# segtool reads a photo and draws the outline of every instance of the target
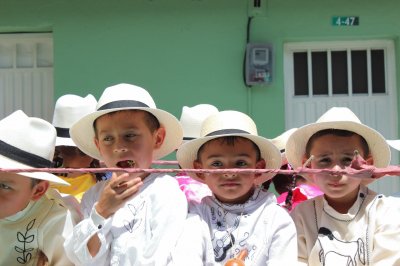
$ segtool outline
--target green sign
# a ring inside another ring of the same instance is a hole
[[[332,25],[335,26],[358,26],[359,24],[359,17],[357,16],[336,16],[332,17]]]

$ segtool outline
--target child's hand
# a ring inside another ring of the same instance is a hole
[[[128,200],[135,195],[143,184],[141,178],[139,177],[132,178],[129,173],[125,173],[120,175],[113,173],[112,177],[107,183],[104,188],[96,205],[96,210],[102,217],[107,218],[113,214]]]

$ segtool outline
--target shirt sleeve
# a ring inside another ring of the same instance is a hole
[[[208,230],[204,230],[204,224],[202,224],[201,219],[197,214],[189,214],[187,219],[186,219],[182,234],[180,236],[177,243],[172,252],[172,265],[177,266],[186,266],[190,264],[192,266],[201,266],[205,265],[206,249],[206,234],[210,234]]]
[[[113,216],[106,219],[98,214],[95,209],[95,203],[97,200],[99,194],[102,190],[105,184],[105,182],[98,183],[84,194],[81,204],[83,214],[85,218],[73,228],[72,232],[68,235],[64,244],[64,247],[68,257],[77,265],[106,265],[109,253],[110,246],[112,239],[110,232]],[[96,233],[101,242],[99,251],[94,258],[92,257],[87,247],[88,242]]]
[[[274,230],[269,247],[268,261],[265,265],[295,265],[297,260],[297,247],[296,228],[293,221],[287,212],[283,209],[276,205],[272,206],[276,210],[273,217],[272,224],[266,226],[271,226]],[[270,212],[271,214],[274,212]]]
[[[291,215],[295,225],[297,234],[297,258],[298,262],[297,265],[308,265],[308,253],[306,240],[305,227],[304,220],[303,220],[301,215],[302,213],[300,209],[301,205],[295,208],[291,213]]]
[[[176,180],[172,178],[164,177],[158,178],[156,187],[154,189],[151,195],[151,200],[152,204],[151,209],[151,222],[150,220],[152,234],[150,240],[143,244],[141,255],[135,259],[136,265],[166,265],[171,258],[170,253],[175,245],[178,238],[181,233],[187,216],[188,210],[186,197],[180,189]]]
[[[384,198],[376,205],[377,215],[377,222],[373,240],[373,245],[371,265],[381,266],[388,265],[400,265],[400,254],[398,246],[400,242],[400,200],[397,198],[388,197],[390,198]]]
[[[51,218],[46,221],[42,226],[43,228],[42,237],[41,235],[43,245],[42,252],[44,253],[48,260],[49,265],[60,266],[65,266],[74,265],[68,258],[64,250],[63,245],[65,240],[65,236],[72,228],[74,223],[70,211],[61,211],[51,214]]]

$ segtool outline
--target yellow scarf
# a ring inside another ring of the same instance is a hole
[[[83,195],[88,189],[96,183],[96,179],[94,175],[88,173],[72,178],[65,177],[59,176],[59,177],[70,184],[70,186],[66,186],[58,185],[53,184],[51,187],[57,189],[60,193],[72,195],[80,202]]]

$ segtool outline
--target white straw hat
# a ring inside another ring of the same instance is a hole
[[[351,131],[363,137],[367,143],[374,162],[374,166],[381,168],[388,166],[391,157],[390,153],[390,149],[384,137],[377,131],[361,123],[357,116],[349,109],[345,107],[334,107],[325,112],[316,122],[304,126],[296,130],[289,138],[285,149],[288,162],[295,168],[302,166],[302,161],[306,152],[306,146],[311,136],[319,131],[327,129],[335,129]]]
[[[29,117],[22,111],[18,110],[6,117],[0,121],[0,168],[26,169],[39,168],[48,168],[52,167],[52,161],[54,153],[56,136],[56,129],[49,123],[41,118]],[[55,175],[44,172],[18,172],[17,174],[37,179],[50,181],[56,183],[64,185],[70,185]]]
[[[293,132],[297,130],[297,128],[292,128],[284,132],[280,135],[270,140],[281,152],[285,152],[285,149],[288,138],[290,137]]]
[[[281,156],[279,150],[267,139],[258,135],[256,126],[253,120],[245,114],[235,111],[223,111],[210,116],[203,122],[200,137],[196,139],[187,142],[180,146],[177,152],[177,159],[181,168],[190,169],[194,168],[193,163],[197,158],[199,148],[207,142],[217,138],[229,136],[236,136],[246,138],[250,140],[257,145],[260,150],[261,156],[266,162],[266,169],[279,169],[281,165]],[[276,174],[264,174],[256,179],[255,184],[261,184],[272,177]],[[195,173],[188,173],[190,176],[198,181],[203,182]]]
[[[56,101],[52,124],[56,129],[57,133],[56,146],[76,146],[70,137],[69,130],[71,126],[81,118],[86,115],[92,113],[96,110],[96,106],[97,102],[94,96],[90,94],[83,98],[77,95],[68,94],[62,96]]]
[[[282,159],[282,165],[288,164],[285,151],[286,144],[288,139],[291,135],[293,132],[297,130],[297,128],[293,128],[284,132],[280,135],[272,139],[269,140],[280,150]]]
[[[199,104],[192,107],[184,106],[182,110],[180,121],[183,131],[183,140],[185,141],[195,139],[200,137],[201,126],[204,120],[211,115],[218,113],[218,109],[214,106],[209,104]]]
[[[92,157],[101,160],[101,156],[94,142],[95,134],[93,124],[96,119],[105,114],[117,111],[126,110],[141,110],[149,112],[157,118],[161,126],[165,128],[166,134],[164,141],[160,148],[153,151],[153,159],[157,160],[167,155],[178,148],[182,141],[183,134],[179,121],[171,114],[163,110],[157,109],[152,97],[145,89],[134,85],[122,83],[106,88],[100,98],[97,105],[97,111],[87,115],[82,118],[73,125],[70,130],[71,137],[80,150]]]
[[[387,143],[393,148],[399,151],[400,151],[400,140],[387,140]]]

